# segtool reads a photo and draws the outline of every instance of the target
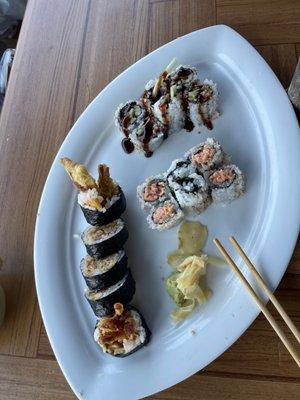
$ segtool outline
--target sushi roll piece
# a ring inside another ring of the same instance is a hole
[[[78,201],[87,222],[91,225],[105,225],[113,221],[118,218],[122,215],[126,208],[126,200],[122,190],[119,186],[115,194],[111,199],[107,200],[105,204],[102,208],[98,210],[94,208],[87,206],[86,202],[88,198],[92,194],[89,192],[80,192],[78,196]]]
[[[126,208],[126,201],[122,190],[118,184],[111,179],[109,169],[105,164],[99,164],[98,169],[99,177],[97,182],[89,173],[85,167],[85,166],[75,162],[67,158],[62,158],[61,162],[74,184],[79,189],[78,202],[88,223],[92,225],[105,225],[120,217]]]
[[[172,163],[168,177],[168,182],[169,186],[180,206],[185,211],[192,211],[200,214],[210,203],[210,198],[207,184],[203,176],[197,173],[194,165],[184,160],[176,160]]]
[[[212,120],[219,116],[218,107],[218,99],[219,95],[217,89],[217,85],[213,81],[205,79],[203,83],[199,81],[193,84],[188,92],[187,96],[189,103],[190,116],[191,120],[195,126],[199,126],[204,125],[209,130],[213,129]]]
[[[192,164],[196,166],[197,172],[204,174],[211,170],[216,168],[220,166],[221,164],[228,163],[228,157],[218,142],[212,138],[208,138],[205,142],[201,143],[197,146],[194,147],[187,152],[185,156]]]
[[[151,333],[143,317],[135,307],[131,306],[124,306],[120,303],[116,303],[114,306],[114,314],[109,316],[100,318],[97,322],[94,333],[94,339],[104,352],[116,357],[127,357],[149,343]]]
[[[142,131],[147,120],[148,116],[147,112],[143,106],[142,102],[138,101],[131,100],[123,104],[122,102],[119,106],[115,114],[115,121],[116,125],[124,135],[125,137],[129,137],[132,132],[136,130],[138,131]]]
[[[91,290],[88,287],[85,292],[85,296],[90,305],[94,312],[97,317],[101,317],[112,314],[114,311],[114,307],[113,307],[116,302],[121,302],[124,304],[128,304],[132,299],[135,293],[135,282],[132,276],[130,269],[128,269],[127,272],[123,278],[113,285],[107,288],[103,289]]]
[[[134,150],[135,146],[134,142],[132,140],[132,135],[136,138],[144,135],[145,125],[149,118],[149,116],[141,101],[136,101],[130,100],[124,104],[120,104],[115,114],[115,124],[123,134],[125,136],[122,142],[122,147],[126,153],[130,153]]]
[[[181,96],[171,98],[169,93],[168,95],[161,96],[159,100],[154,104],[153,108],[153,112],[155,116],[164,126],[165,136],[167,136],[177,132],[184,128],[185,120],[185,111],[182,105]]]
[[[130,137],[130,139],[134,146],[136,150],[143,153],[146,157],[150,157],[153,153],[161,144],[166,137],[165,134],[165,129],[161,122],[152,115],[150,115],[145,123],[143,131],[133,131]]]
[[[177,224],[183,219],[184,215],[178,204],[175,199],[171,198],[158,204],[151,209],[150,213],[147,218],[148,223],[151,229],[162,231],[171,228]]]
[[[213,202],[218,203],[228,203],[235,199],[239,197],[244,193],[245,189],[245,184],[244,177],[242,173],[239,168],[235,165],[232,164],[230,165],[223,166],[211,172],[208,178],[208,182],[211,189],[211,194]]]
[[[106,257],[100,259],[96,259],[88,255],[81,260],[80,267],[83,277],[89,289],[93,290],[98,289],[103,289],[108,287],[114,284],[123,278],[127,271],[128,258],[123,249],[118,252]]]
[[[88,254],[92,257],[99,259],[110,255],[117,252],[122,249],[124,245],[128,238],[128,231],[124,222],[121,218],[120,218],[106,225],[100,226],[94,226],[86,228],[81,237],[83,242],[85,245]]]
[[[120,105],[117,110],[115,116],[115,121],[117,126],[124,135],[125,137],[122,142],[122,146],[125,152],[130,153],[135,149],[143,153],[147,156],[151,156],[154,150],[161,144],[164,139],[164,126],[157,120],[153,117],[151,109],[149,113],[141,101],[131,101]]]
[[[197,172],[196,166],[195,165],[190,163],[189,159],[185,157],[186,158],[174,159],[166,173],[168,185],[173,181],[182,179],[188,176],[193,173]],[[170,188],[172,192],[173,191],[171,186]]]
[[[155,80],[151,80],[145,85],[145,89],[141,97],[141,100],[145,108],[150,114],[153,112],[153,108],[154,104],[158,101],[160,97],[169,94],[170,86],[170,80],[169,75],[177,63],[177,61],[174,57],[162,73]]]
[[[166,180],[166,174],[161,174],[147,178],[145,182],[137,187],[137,196],[141,206],[144,209],[150,208],[167,199],[172,196]]]
[[[173,115],[173,120],[175,113],[178,115],[177,120],[178,121],[177,128],[179,130],[184,129],[189,132],[193,130],[195,126],[191,118],[188,97],[188,92],[193,84],[197,81],[197,73],[196,69],[189,66],[181,65],[174,70],[174,71],[170,73],[168,77],[170,80],[170,105],[169,107],[171,115]]]
[[[164,126],[167,133],[169,135],[177,132],[184,128],[190,132],[194,127],[190,117],[189,105],[187,97],[187,92],[191,85],[195,80],[197,76],[196,70],[188,66],[179,65],[176,69],[166,76],[160,91],[164,93],[154,104],[153,108],[153,112],[156,118],[159,119]]]

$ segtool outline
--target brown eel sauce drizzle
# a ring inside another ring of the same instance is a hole
[[[194,125],[190,118],[190,112],[188,99],[186,94],[183,90],[181,98],[182,107],[185,115],[184,129],[190,132],[194,129]]]
[[[134,150],[134,145],[130,139],[131,138],[123,138],[121,142],[121,145],[125,153],[129,154],[133,152]]]
[[[204,116],[202,108],[202,104],[206,102],[208,99],[204,97],[201,93],[202,92],[199,92],[198,99],[198,112],[201,117],[203,124],[210,130],[214,129],[213,128],[213,125],[210,119],[208,119]]]
[[[129,137],[128,126],[130,122],[130,117],[127,112],[129,112],[131,107],[134,103],[130,103],[123,107],[120,111],[120,115],[119,117],[120,119],[123,132],[126,137],[122,140],[121,144],[123,149],[125,153],[129,154],[133,152],[134,150],[134,145],[130,139]]]

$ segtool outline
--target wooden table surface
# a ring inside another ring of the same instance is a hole
[[[33,271],[33,237],[36,212],[45,180],[54,157],[71,126],[89,103],[109,81],[138,59],[169,40],[197,29],[220,23],[228,24],[247,38],[269,63],[285,87],[289,85],[300,51],[300,0],[104,0],[29,0],[21,32],[0,124],[0,255],[2,260],[1,281],[6,292],[8,305],[5,322],[0,331],[0,399],[46,399],[66,400],[75,398],[64,378],[53,355],[42,322],[36,296]],[[299,400],[300,389],[299,370],[265,319],[260,315],[243,336],[222,356],[189,379],[148,399],[198,399],[209,400],[230,399]],[[299,328],[300,322],[300,242],[298,244],[287,271],[276,293],[279,299]]]

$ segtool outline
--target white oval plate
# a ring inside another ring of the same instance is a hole
[[[42,315],[53,350],[64,374],[77,396],[82,399],[132,400],[146,396],[175,384],[201,369],[225,351],[242,333],[258,314],[258,310],[240,284],[228,269],[208,268],[208,282],[214,293],[209,302],[176,328],[171,323],[169,314],[173,306],[166,292],[163,280],[171,271],[166,262],[167,253],[177,247],[177,228],[161,233],[150,230],[136,199],[136,186],[148,176],[166,170],[172,160],[181,156],[188,149],[211,135],[215,136],[245,173],[247,178],[247,194],[225,208],[212,206],[198,218],[209,228],[208,253],[217,254],[211,239],[217,235],[228,246],[227,236],[234,234],[260,269],[272,288],[277,286],[290,259],[298,233],[300,217],[300,184],[298,172],[300,168],[300,146],[298,125],[293,110],[281,85],[269,67],[248,42],[227,26],[215,26],[194,32],[171,42],[143,58],[120,75],[101,92],[80,117],[63,143],[51,168],[41,199],[36,226],[34,255],[36,286]],[[59,161],[60,156],[67,156],[85,164],[94,174],[99,161],[109,164],[113,176],[121,185],[126,195],[128,206],[125,215],[131,237],[126,248],[138,289],[133,303],[142,311],[153,333],[150,345],[127,358],[119,359],[103,354],[93,340],[94,316],[83,295],[84,284],[79,269],[79,262],[86,252],[78,236],[87,225],[76,202],[76,193]],[[175,55],[181,63],[197,66],[200,76],[210,78],[217,82],[221,97],[221,117],[215,121],[213,132],[177,134],[171,137],[148,159],[135,153],[126,156],[120,147],[121,135],[114,126],[113,113],[119,103],[139,96],[145,83],[159,74]]]

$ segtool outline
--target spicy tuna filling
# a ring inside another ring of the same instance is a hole
[[[165,183],[161,181],[159,182],[153,182],[146,186],[144,191],[144,195],[143,196],[145,201],[152,202],[158,200],[165,192]]]
[[[235,177],[235,172],[231,169],[220,169],[212,174],[210,178],[211,182],[216,185],[218,185],[223,183],[227,181],[227,182],[232,183]]]
[[[197,152],[198,153],[192,155],[192,162],[196,163],[197,164],[207,164],[211,163],[216,151],[215,148],[209,145],[204,145],[201,149],[201,150]]]
[[[115,315],[103,318],[98,322],[95,333],[95,339],[100,346],[102,347],[103,351],[115,355],[128,353],[145,341],[146,335],[145,329],[142,327],[142,323],[139,314],[134,310],[124,310],[122,303],[117,303],[114,305]]]
[[[153,221],[156,223],[161,224],[167,221],[173,217],[176,213],[176,209],[174,205],[175,204],[169,203],[164,204],[164,205],[157,207],[153,214]]]

